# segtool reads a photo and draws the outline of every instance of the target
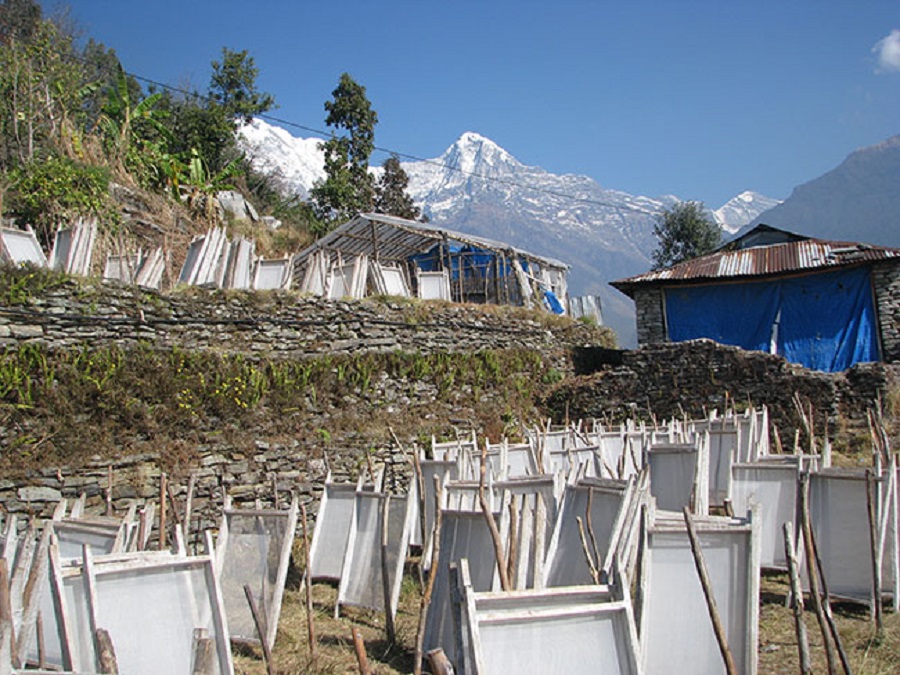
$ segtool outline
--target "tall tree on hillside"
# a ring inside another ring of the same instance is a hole
[[[211,99],[223,107],[226,113],[236,121],[241,120],[248,123],[253,116],[262,114],[275,107],[275,100],[271,94],[258,91],[256,82],[259,72],[252,57],[246,50],[238,51],[222,48],[222,61],[213,61],[209,93]]]
[[[374,182],[369,171],[369,158],[374,149],[374,129],[378,121],[377,115],[366,95],[366,89],[355,81],[349,74],[343,73],[337,88],[332,93],[332,100],[325,102],[326,124],[334,129],[344,131],[345,135],[334,135],[319,146],[324,150],[326,178],[310,191],[316,214],[329,228],[358,214],[370,210],[374,207],[375,189]]]
[[[421,210],[414,203],[412,199],[407,193],[409,179],[397,155],[391,155],[382,165],[383,172],[377,184],[374,208],[375,212],[413,220],[418,220],[421,216]]]
[[[713,221],[702,201],[679,202],[663,211],[658,217],[654,229],[654,233],[658,240],[658,244],[652,255],[654,263],[654,269],[658,270],[712,252],[720,245],[722,232],[721,228]]]
[[[42,17],[42,10],[40,4],[34,0],[3,0],[0,4],[0,44],[8,44],[12,41],[26,41],[31,38],[41,21]]]

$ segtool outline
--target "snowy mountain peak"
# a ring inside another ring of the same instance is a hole
[[[514,170],[522,165],[509,153],[491,140],[475,132],[467,131],[462,134],[457,141],[442,154],[440,161],[445,164],[465,172],[472,172],[481,173],[487,171],[496,170],[501,167],[507,167]]]
[[[752,191],[744,191],[713,212],[716,222],[727,232],[733,234],[752,221],[763,212],[777,205],[780,201]]]

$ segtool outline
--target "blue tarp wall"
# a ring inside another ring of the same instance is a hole
[[[459,280],[461,263],[465,278],[493,276],[496,274],[501,278],[515,274],[511,262],[507,257],[497,260],[498,256],[494,252],[467,244],[465,245],[451,242],[448,246],[449,250],[451,280]],[[446,267],[442,263],[446,253],[442,251],[442,244],[436,244],[427,252],[409,257],[411,261],[417,265],[422,271],[438,271]],[[528,260],[520,259],[523,268],[527,273],[529,269]]]
[[[777,353],[790,361],[815,370],[830,372],[843,371],[857,362],[879,361],[877,323],[869,271],[867,266],[799,277],[761,282],[721,284],[665,289],[665,303],[669,340],[676,341],[704,338],[750,350],[769,351],[774,335]]]

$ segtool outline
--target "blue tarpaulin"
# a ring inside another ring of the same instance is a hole
[[[769,351],[774,340],[777,352],[788,360],[816,370],[831,372],[845,370],[855,363],[878,361],[877,323],[868,267],[856,268],[764,282],[720,284],[665,289],[666,316],[669,339],[676,341],[705,338],[751,350]]]
[[[468,244],[462,244],[452,242],[448,243],[451,280],[458,280],[460,275],[460,266],[462,266],[464,278],[480,278],[493,277],[503,278],[513,274],[513,268],[508,258],[501,258],[494,252]],[[436,244],[427,252],[409,257],[421,271],[438,271],[446,267],[446,252],[441,244]],[[529,268],[528,261],[524,259],[519,259],[526,273]]]

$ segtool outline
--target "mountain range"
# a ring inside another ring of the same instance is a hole
[[[515,157],[486,137],[467,131],[438,158],[402,163],[410,179],[408,191],[432,222],[452,229],[506,242],[534,253],[559,259],[570,265],[569,286],[571,295],[600,295],[605,323],[615,329],[623,346],[635,344],[634,310],[631,301],[607,285],[610,280],[644,272],[651,266],[651,256],[657,242],[652,229],[661,210],[679,201],[676,196],[646,197],[602,187],[589,177],[571,174],[560,175],[520,163]],[[897,226],[900,198],[900,134],[878,144],[852,152],[836,169],[797,187],[783,203],[753,192],[743,192],[710,213],[727,236],[761,223],[819,238],[900,247],[900,230]],[[325,177],[319,139],[298,138],[259,119],[241,129],[242,144],[256,167],[277,177],[284,190],[305,195],[314,182]]]
[[[795,188],[786,200],[752,219],[750,226],[760,223],[823,239],[866,243],[900,248],[900,135],[896,135],[878,144],[854,151],[836,168],[817,178]]]
[[[671,194],[659,197],[639,196],[603,187],[587,176],[571,174],[557,175],[535,166],[525,165],[491,140],[473,132],[465,132],[437,159],[401,163],[409,178],[408,192],[432,223],[458,231],[506,242],[539,255],[556,258],[570,265],[569,284],[570,295],[600,295],[605,323],[615,330],[623,346],[634,346],[636,339],[632,301],[607,285],[611,280],[644,272],[651,266],[651,256],[657,242],[652,230],[661,211],[681,200]],[[305,195],[316,180],[324,177],[323,162],[317,139],[298,138],[257,118],[241,130],[243,147],[257,168],[277,177],[284,189]],[[746,191],[711,213],[727,233],[734,233],[778,201]]]

